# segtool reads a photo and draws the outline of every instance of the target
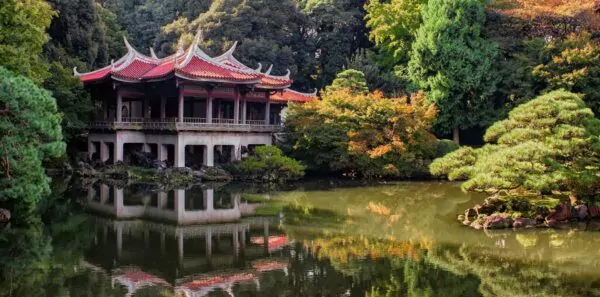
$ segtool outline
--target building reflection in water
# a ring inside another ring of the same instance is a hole
[[[289,245],[288,239],[279,229],[282,217],[243,217],[252,213],[256,205],[241,202],[241,195],[215,191],[210,188],[187,190],[176,190],[168,192],[137,195],[130,195],[122,189],[105,185],[100,185],[89,189],[85,205],[88,210],[115,218],[95,218],[96,231],[94,243],[86,255],[87,262],[111,273],[114,284],[118,283],[124,286],[130,297],[143,286],[167,286],[179,296],[194,297],[205,296],[217,288],[233,296],[232,285],[253,285],[255,290],[260,290],[259,274],[268,271],[280,271],[287,276],[288,262],[282,259],[285,247]]]

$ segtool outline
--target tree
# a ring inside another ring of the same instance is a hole
[[[493,104],[488,98],[495,90],[494,72],[492,65],[497,53],[497,47],[482,36],[482,31],[485,20],[483,4],[478,0],[431,0],[422,11],[423,25],[418,29],[415,41],[413,45],[408,66],[408,75],[413,82],[426,91],[429,99],[435,103],[440,112],[437,120],[436,127],[441,134],[453,131],[455,143],[459,141],[459,129],[464,129],[476,126],[484,126],[493,116]]]
[[[293,180],[297,180],[304,176],[305,167],[297,161],[283,155],[281,150],[274,146],[260,146],[255,149],[252,155],[246,158],[242,161],[231,166],[233,174],[239,176],[241,180],[270,182],[284,182]]]
[[[337,74],[337,77],[327,89],[329,91],[333,91],[345,89],[349,89],[352,94],[365,94],[369,92],[369,88],[368,88],[364,73],[360,71],[353,69],[347,69]]]
[[[42,0],[5,0],[0,3],[0,65],[15,73],[21,74],[29,77],[33,80],[38,83],[42,82],[47,76],[47,71],[48,67],[41,57],[42,48],[48,39],[46,30],[49,26],[54,13],[48,3]]]
[[[309,21],[311,29],[314,33],[314,40],[318,57],[317,61],[318,65],[318,73],[316,87],[321,88],[331,83],[337,73],[343,70],[343,67],[349,58],[359,49],[371,47],[368,37],[368,32],[365,25],[364,17],[365,13],[363,9],[365,0],[353,0],[349,1],[333,0],[308,0],[300,5],[305,12]]]
[[[58,157],[65,153],[65,145],[62,141],[62,135],[60,125],[60,118],[55,101],[48,92],[38,87],[30,80],[22,76],[16,76],[4,68],[0,68],[0,132],[0,197],[0,201],[11,204],[17,215],[24,215],[33,210],[40,197],[49,193],[48,179],[42,167],[42,160],[47,157]]]
[[[203,31],[203,41],[199,44],[208,54],[213,56],[222,54],[232,46],[234,41],[239,42],[235,55],[242,63],[254,68],[260,63],[264,66],[263,73],[269,65],[273,65],[272,74],[277,75],[284,75],[289,68],[294,79],[295,88],[311,89],[314,84],[312,75],[316,73],[315,50],[314,42],[310,36],[312,34],[307,17],[291,0],[261,0],[253,1],[231,0],[220,0],[213,2],[209,10],[190,22],[181,19],[177,19],[177,26],[169,26],[170,32],[184,32],[179,39],[179,44],[190,44],[198,28]]]
[[[302,161],[313,171],[344,173],[358,175],[368,178],[379,177],[408,177],[424,173],[424,165],[428,159],[434,158],[436,149],[435,137],[428,132],[436,114],[434,105],[425,102],[424,93],[416,94],[411,99],[411,104],[407,104],[407,98],[384,98],[381,92],[369,93],[354,93],[349,89],[325,91],[321,100],[310,101],[302,105],[291,104],[285,121],[287,136],[286,144],[291,156]]]
[[[396,74],[393,70],[389,70],[383,67],[380,67],[373,57],[374,53],[370,51],[362,50],[356,52],[347,63],[347,69],[355,69],[364,73],[365,79],[370,90],[381,90],[386,96],[397,97],[404,95],[408,82],[402,78],[396,75]]]
[[[367,21],[366,25],[370,30],[369,35],[379,50],[382,64],[390,68],[407,61],[409,56],[410,49],[416,33],[422,22],[421,15],[421,11],[427,2],[426,0],[394,0],[388,1],[374,0],[369,2],[364,6],[367,12],[366,17]]]
[[[561,90],[548,93],[517,107],[510,112],[507,119],[497,122],[487,130],[484,139],[488,144],[478,149],[462,148],[434,161],[429,168],[434,175],[446,175],[452,180],[466,180],[462,187],[467,190],[494,192],[502,190],[510,191],[515,190],[539,193],[548,193],[554,190],[570,191],[581,198],[593,196],[600,190],[600,178],[597,174],[600,151],[600,141],[598,137],[600,130],[600,120],[596,119],[579,95]]]

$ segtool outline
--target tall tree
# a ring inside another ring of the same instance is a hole
[[[314,33],[316,50],[318,54],[318,70],[317,87],[321,88],[331,83],[337,73],[341,71],[346,63],[357,50],[371,47],[364,19],[365,12],[363,8],[366,0],[354,0],[350,1],[334,0],[306,0],[301,4],[309,19],[312,30]]]
[[[365,76],[363,72],[353,69],[349,69],[339,73],[336,78],[328,88],[327,86],[327,91],[337,91],[345,89],[349,90],[353,94],[368,94],[369,90]]]
[[[376,0],[372,0],[365,5],[367,22],[366,25],[370,29],[369,36],[375,43],[380,52],[379,58],[381,63],[387,67],[392,68],[400,63],[404,63],[408,60],[410,49],[416,33],[422,22],[421,17],[421,11],[427,2],[426,0],[394,0],[388,1]]]
[[[446,133],[453,130],[453,138],[455,142],[459,143],[459,130],[472,127],[485,125],[493,115],[493,105],[488,96],[495,91],[495,81],[493,67],[493,62],[497,54],[497,46],[484,38],[482,32],[485,21],[484,7],[480,0],[430,0],[422,11],[423,25],[418,29],[411,53],[408,68],[408,74],[412,81],[428,93],[428,98],[435,102],[440,112],[436,125],[439,132]]]
[[[30,80],[22,76],[16,76],[1,66],[0,68],[0,201],[11,205],[16,214],[20,216],[25,216],[34,209],[41,196],[49,193],[49,186],[48,179],[42,166],[42,160],[47,157],[57,157],[64,154],[65,148],[62,138],[60,123],[61,118],[57,110],[56,103],[49,92],[38,87]]]
[[[48,39],[46,31],[50,24],[54,13],[50,6],[46,1],[40,0],[5,0],[0,3],[0,66],[3,66],[15,73],[26,75],[38,83],[42,82],[48,75],[48,67],[41,57],[42,48]]]

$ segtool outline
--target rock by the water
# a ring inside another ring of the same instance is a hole
[[[531,228],[536,227],[537,223],[537,220],[533,219],[523,218],[515,218],[513,222],[513,228]]]
[[[479,204],[474,207],[474,209],[478,215],[489,215],[495,212],[497,208],[495,205],[491,204],[487,204],[479,205]]]
[[[510,228],[512,225],[513,221],[511,217],[509,215],[505,214],[499,214],[497,215],[492,215],[488,216],[484,219],[483,228],[486,229],[499,229]]]
[[[478,219],[474,221],[470,224],[470,227],[475,228],[473,229],[480,230],[484,228],[484,227],[482,223],[482,220],[480,219]]]
[[[0,208],[0,223],[6,223],[10,221],[11,217],[11,213],[8,209]]]
[[[588,218],[588,208],[585,204],[581,204],[574,207],[575,212],[578,220],[584,220]]]
[[[569,202],[563,202],[556,206],[555,210],[552,211],[547,215],[545,219],[546,223],[550,226],[549,222],[552,222],[554,225],[556,222],[568,220],[571,214],[571,207]]]
[[[600,217],[600,207],[599,207],[596,205],[589,205],[588,208],[588,210],[590,218],[596,218]]]
[[[463,215],[467,218],[477,217],[477,211],[475,210],[476,209],[470,208],[465,211],[465,215]]]

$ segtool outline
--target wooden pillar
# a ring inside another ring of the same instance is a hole
[[[235,88],[234,108],[234,124],[239,124],[240,118],[239,114],[240,108],[240,100],[241,96],[239,90],[239,88]]]
[[[206,115],[206,120],[208,124],[212,124],[213,106],[212,90],[208,89],[210,90],[207,90],[207,94]]]
[[[116,122],[120,123],[121,121],[122,123],[122,108],[123,106],[122,97],[121,93],[119,89],[117,89],[117,97],[116,116]]]
[[[150,103],[148,98],[144,98],[143,101],[143,118],[145,119],[149,119],[151,116]]]
[[[108,113],[109,105],[107,101],[108,100],[103,100],[102,104],[103,106],[103,120],[106,121],[108,120]]]
[[[160,109],[160,116],[161,120],[164,120],[166,117],[166,98],[163,96],[161,96]]]
[[[270,123],[270,94],[268,90],[266,93],[266,98],[265,115],[265,125],[269,125]]]
[[[179,88],[178,103],[178,122],[183,123],[184,109],[184,97],[183,88],[181,87]]]

